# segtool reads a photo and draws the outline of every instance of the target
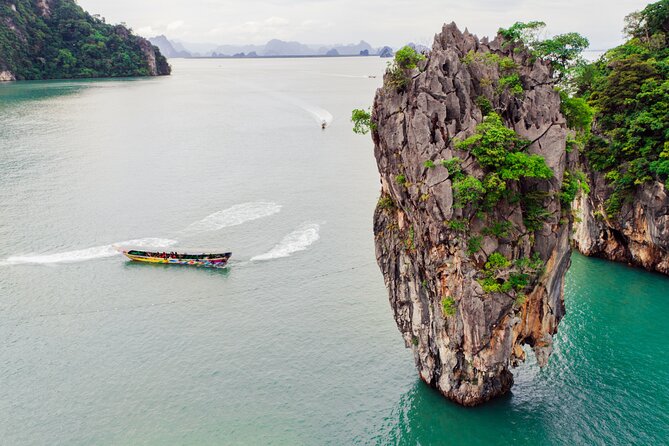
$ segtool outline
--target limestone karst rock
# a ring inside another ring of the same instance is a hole
[[[633,200],[625,202],[620,212],[615,215],[609,216],[606,211],[606,202],[611,195],[612,189],[607,183],[601,173],[585,168],[589,174],[590,194],[579,194],[574,204],[577,218],[574,227],[573,244],[583,254],[639,266],[652,271],[669,274],[669,194],[663,184],[657,181],[638,186]]]
[[[384,277],[395,319],[407,347],[412,349],[420,378],[450,399],[464,405],[476,405],[508,391],[514,382],[510,368],[525,358],[524,344],[532,347],[540,365],[545,365],[552,350],[552,338],[564,313],[563,280],[570,263],[569,219],[564,217],[558,195],[569,159],[565,149],[568,129],[560,110],[560,98],[553,86],[551,69],[547,64],[500,40],[480,39],[450,23],[436,37],[431,51],[417,69],[404,71],[411,78],[405,88],[395,88],[386,73],[385,86],[377,91],[372,114],[375,153],[382,184],[381,197],[374,216],[374,226],[377,260]],[[529,142],[527,152],[542,156],[555,175],[549,180],[525,179],[509,183],[506,197],[484,212],[469,205],[458,207],[454,200],[454,173],[448,171],[448,159],[461,158],[462,173],[481,179],[487,172],[467,150],[458,150],[457,144],[474,133],[488,106],[497,113],[505,125]],[[506,269],[490,276],[505,292],[485,292],[481,283],[489,257],[495,252],[509,262]],[[528,286],[510,289],[504,286],[532,257],[541,265],[534,274],[527,274]],[[505,85],[502,60],[507,62],[522,85],[522,91],[511,91]],[[490,229],[496,225],[507,228],[503,231]],[[530,217],[538,219],[528,229]]]

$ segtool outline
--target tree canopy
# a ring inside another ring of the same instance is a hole
[[[106,24],[103,19],[89,15],[72,0],[64,0],[50,3],[50,13],[46,16],[42,14],[35,2],[27,0],[0,3],[0,51],[0,69],[8,69],[19,79],[36,79],[102,77],[139,76],[150,74],[147,58],[141,46],[149,45],[124,26]],[[152,48],[156,54],[156,61],[161,72],[169,72],[169,65],[156,48]]]

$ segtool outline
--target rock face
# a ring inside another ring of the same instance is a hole
[[[10,81],[14,81],[15,79],[15,77],[10,71],[6,70],[4,71],[0,71],[0,82]]]
[[[605,208],[605,202],[610,197],[611,191],[602,175],[586,167],[585,171],[589,171],[590,194],[578,196],[574,204],[578,219],[575,224],[573,239],[574,246],[584,255],[598,257],[639,266],[649,270],[669,274],[669,195],[664,185],[660,181],[638,187],[633,200],[624,204],[621,211],[617,215],[608,217]]]
[[[545,365],[552,350],[552,338],[565,311],[563,301],[563,280],[570,263],[569,223],[564,220],[558,195],[568,161],[565,149],[567,134],[566,123],[560,112],[560,100],[552,85],[550,68],[497,39],[489,42],[449,24],[437,35],[428,58],[412,71],[408,87],[402,92],[387,86],[377,91],[372,115],[375,154],[381,179],[382,196],[373,218],[377,260],[384,277],[396,322],[407,347],[412,349],[420,378],[450,399],[464,405],[476,405],[508,391],[514,382],[509,369],[526,357],[522,345],[532,346],[540,365]],[[523,180],[512,187],[517,196],[541,192],[544,219],[535,230],[528,230],[524,222],[526,209],[518,201],[502,200],[492,211],[482,216],[469,207],[454,207],[453,177],[439,161],[460,157],[464,173],[480,177],[484,172],[470,153],[457,150],[455,144],[472,135],[484,117],[479,104],[484,96],[507,125],[532,143],[527,152],[543,156],[556,177],[550,180]],[[487,259],[496,251],[511,261],[539,256],[544,267],[533,279],[524,293],[485,293],[479,281]],[[500,88],[500,67],[484,57],[481,62],[466,63],[462,60],[472,53],[512,58],[516,62],[524,92],[518,96]],[[485,230],[493,221],[510,222],[508,233],[495,236]],[[470,249],[473,238],[480,242],[480,249]],[[457,229],[448,222],[460,222],[468,228]],[[429,159],[437,166],[427,166]]]

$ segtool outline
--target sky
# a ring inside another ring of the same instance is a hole
[[[494,34],[499,27],[508,27],[516,21],[540,20],[547,23],[546,34],[551,35],[574,31],[589,38],[593,50],[607,49],[622,43],[623,18],[629,13],[643,8],[649,2],[635,0],[501,0],[266,0],[78,0],[79,4],[91,14],[100,14],[110,23],[124,22],[142,36],[149,37],[164,33],[168,38],[185,42],[225,44],[262,44],[271,39],[295,40],[308,44],[354,43],[364,40],[376,47],[386,45],[397,47],[412,42],[429,45],[444,23],[456,22],[461,29],[467,28],[480,37]]]

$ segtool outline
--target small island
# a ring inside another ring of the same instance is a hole
[[[160,51],[147,40],[134,34],[124,24],[116,25],[107,24],[103,18],[91,15],[78,6],[74,0],[10,0],[0,4],[0,81],[148,76],[169,75],[172,70]]]

